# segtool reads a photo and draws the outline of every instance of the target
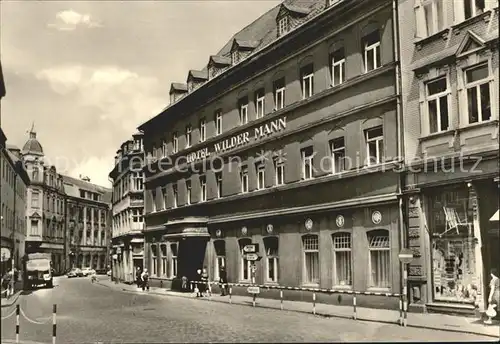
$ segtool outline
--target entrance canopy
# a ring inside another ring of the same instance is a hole
[[[495,213],[490,219],[491,222],[499,222],[500,214],[500,209],[495,212]]]
[[[181,232],[173,233],[166,234],[161,237],[165,239],[172,238],[177,238],[198,237],[204,237],[209,238],[210,236],[209,232],[207,227],[191,227],[187,228],[184,228]]]

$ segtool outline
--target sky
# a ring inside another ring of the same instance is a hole
[[[130,138],[139,125],[158,114],[169,102],[170,82],[185,82],[189,69],[203,69],[210,55],[216,54],[233,35],[277,4],[280,0],[173,1],[169,0],[149,1],[23,1],[1,0],[0,5],[0,54],[7,93],[1,104],[1,125],[9,144],[22,148],[28,137],[28,133],[33,124],[44,151],[46,164],[57,166],[58,172],[75,177],[87,176],[96,184],[110,187],[108,175],[113,167],[115,154],[121,143]]]

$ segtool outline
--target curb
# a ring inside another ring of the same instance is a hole
[[[474,331],[457,329],[441,328],[429,326],[407,324],[407,327],[426,329],[456,333],[470,334],[480,336],[484,336],[498,339],[500,336]],[[149,294],[164,296],[170,296],[191,299],[208,302],[216,302],[231,305],[237,305],[249,307],[253,307],[252,303],[246,303],[234,302],[230,304],[229,302],[212,298],[211,300],[198,298],[180,294],[168,293],[161,293],[150,291]],[[361,321],[396,325],[400,326],[398,321],[379,320],[360,318],[359,315],[356,320]],[[327,318],[338,318],[354,320],[352,316],[346,316],[331,314],[320,313],[316,312],[315,316]],[[312,312],[294,309],[283,309],[287,311],[305,314],[314,315]],[[255,308],[259,308],[279,310],[281,308],[256,304]],[[124,288],[118,287],[121,291],[134,294],[147,295],[137,291],[128,290]],[[113,287],[98,283],[103,286],[113,289]]]
[[[21,290],[19,290],[12,296],[8,299],[8,303],[2,304],[1,303],[1,308],[8,307],[9,307],[16,303],[19,298],[19,297],[23,291]]]

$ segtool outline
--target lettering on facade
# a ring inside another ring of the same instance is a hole
[[[186,156],[187,163],[191,163],[206,159],[214,153],[216,154],[220,154],[245,145],[249,144],[252,140],[255,141],[259,140],[286,129],[286,117],[282,117],[262,125],[256,128],[254,128],[253,133],[248,131],[244,132],[228,138],[220,142],[215,143],[211,149],[208,147],[202,149],[191,153]]]

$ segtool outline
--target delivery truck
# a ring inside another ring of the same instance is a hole
[[[26,289],[31,289],[40,285],[43,285],[49,288],[53,288],[53,278],[52,259],[50,253],[31,253],[26,256],[24,269],[25,275],[24,281]]]

